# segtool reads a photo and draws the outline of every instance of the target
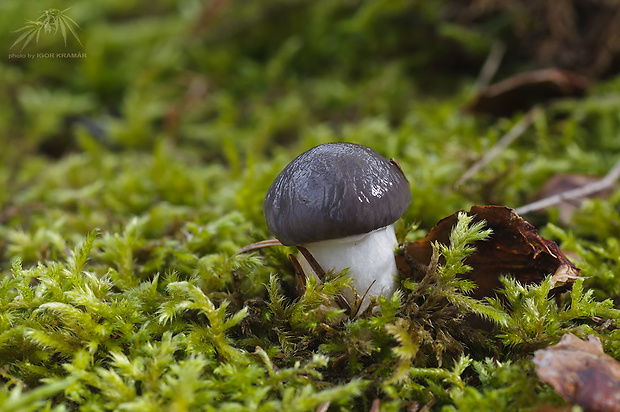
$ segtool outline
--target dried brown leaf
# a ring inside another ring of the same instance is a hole
[[[562,337],[559,343],[550,347],[536,351],[533,361],[537,367],[536,372],[541,380],[551,385],[557,393],[573,405],[578,405],[588,412],[620,412],[620,363],[604,353],[600,340],[592,334],[584,341],[569,333]]]
[[[511,208],[499,206],[473,206],[467,214],[474,217],[473,222],[486,220],[486,227],[492,229],[493,233],[489,239],[475,243],[476,251],[466,259],[465,263],[473,268],[466,276],[478,284],[473,296],[479,298],[492,295],[500,286],[499,276],[505,274],[511,274],[522,283],[538,283],[547,275],[553,274],[552,282],[557,286],[566,283],[572,283],[580,274],[580,269],[571,263],[555,243],[539,236],[536,228],[524,220]],[[449,235],[457,220],[458,211],[456,213],[442,220],[422,239],[405,245],[405,251],[408,256],[397,256],[397,264],[402,273],[409,274],[414,271],[407,262],[408,257],[427,266],[430,262],[432,254],[432,243],[437,241],[443,244],[449,244]]]

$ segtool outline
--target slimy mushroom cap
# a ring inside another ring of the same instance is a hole
[[[267,193],[264,203],[264,213],[269,230],[285,245],[298,245],[367,233],[389,225],[401,217],[411,203],[411,193],[408,181],[398,166],[372,149],[362,145],[342,142],[319,145],[299,155],[277,176]]]

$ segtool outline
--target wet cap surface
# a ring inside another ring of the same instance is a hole
[[[361,145],[349,143],[328,143],[313,148],[303,153],[291,162],[275,179],[265,198],[264,211],[268,228],[284,245],[296,245],[366,233],[393,223],[405,212],[412,200],[408,181],[400,169],[373,149]]]

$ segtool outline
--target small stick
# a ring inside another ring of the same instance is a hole
[[[495,41],[492,46],[488,56],[483,65],[474,87],[474,90],[480,90],[489,85],[492,79],[496,73],[499,67],[505,53],[506,47],[504,43],[500,41]]]
[[[307,261],[318,277],[322,282],[326,275],[325,271],[318,262],[306,248],[302,246],[297,246],[299,250]]]
[[[433,406],[434,406],[437,401],[436,402],[436,398],[432,398],[431,400],[424,405],[423,406],[420,410],[420,412],[429,412]]]
[[[542,110],[540,106],[536,105],[527,112],[520,121],[515,124],[479,161],[472,165],[454,185],[455,189],[471,178],[471,177],[485,166],[498,155],[509,145],[526,131],[533,122],[535,116],[539,114]]]
[[[268,239],[270,240],[265,240],[250,244],[250,245],[245,246],[236,253],[240,254],[256,250],[261,248],[273,246],[282,246],[282,243],[280,242],[276,239]]]
[[[345,314],[351,318],[352,318],[356,315],[351,316],[351,307],[344,297],[340,294],[335,296],[336,303],[337,303],[340,308],[345,310]],[[356,313],[357,315],[357,310]]]
[[[317,407],[316,412],[327,412],[331,404],[331,402],[327,401],[322,403]]]
[[[320,281],[324,280],[326,276],[326,272],[320,265],[310,252],[303,246],[297,246],[299,250],[316,274]],[[336,295],[335,298],[336,302],[341,309],[344,309],[347,315],[351,313],[351,308],[347,301],[340,295]]]
[[[616,163],[603,179],[595,182],[586,184],[580,187],[563,192],[525,205],[515,209],[515,212],[520,215],[535,211],[556,205],[564,201],[569,201],[585,197],[600,192],[613,186],[620,176],[620,160],[616,162]]]
[[[389,159],[390,163],[394,164],[402,173],[404,173],[400,165],[396,159],[395,158],[391,158]]]
[[[298,296],[302,296],[306,289],[306,276],[298,260],[292,253],[288,255],[290,261],[294,268],[297,277],[299,282],[299,286],[297,292]]]
[[[376,282],[376,278],[370,285],[360,300],[360,302],[355,311],[355,313],[350,316],[351,319],[355,317],[358,313],[362,305],[362,303],[364,299],[367,295],[370,289],[374,284]]]
[[[303,270],[299,262],[296,257],[292,254],[289,254],[288,257],[294,268],[294,270],[298,275],[303,274],[304,274]],[[305,281],[304,284],[305,286]]]

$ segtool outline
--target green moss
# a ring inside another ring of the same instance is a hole
[[[66,50],[61,36],[45,36],[23,48],[26,53],[85,52],[85,59],[0,58],[0,219],[0,409],[10,411],[45,410],[219,410],[316,410],[329,404],[331,410],[368,410],[378,398],[384,411],[424,405],[435,410],[521,410],[564,402],[536,377],[531,359],[534,350],[557,342],[565,332],[599,335],[607,353],[620,360],[619,193],[584,203],[569,223],[559,221],[555,212],[539,220],[542,234],[560,243],[586,276],[566,292],[552,294],[549,277],[538,285],[520,285],[506,273],[498,296],[479,301],[470,296],[475,285],[458,276],[469,272],[464,260],[489,232],[462,215],[453,229],[451,246],[435,245],[432,263],[401,279],[400,290],[389,299],[375,299],[369,310],[351,320],[332,300],[351,283],[346,273],[330,273],[324,283],[310,278],[302,291],[287,256],[295,250],[280,246],[237,255],[243,246],[269,238],[261,207],[267,189],[280,170],[299,153],[323,142],[350,141],[371,146],[387,157],[395,157],[412,184],[413,204],[396,226],[399,240],[418,240],[440,219],[473,204],[523,205],[553,175],[566,172],[604,175],[618,158],[619,80],[612,78],[594,87],[589,97],[555,103],[536,118],[533,126],[481,171],[456,190],[453,183],[523,116],[499,119],[474,118],[462,112],[493,37],[502,33],[511,16],[497,16],[477,27],[449,19],[449,1],[419,2],[368,0],[360,2],[253,0],[242,4],[156,1],[146,11],[139,2],[115,1],[49,5],[65,11],[82,29],[75,31],[84,47],[68,35]],[[22,22],[35,19],[44,11],[18,0],[5,0],[0,15],[0,49],[9,52]],[[473,328],[472,318],[486,321],[486,330]]]

